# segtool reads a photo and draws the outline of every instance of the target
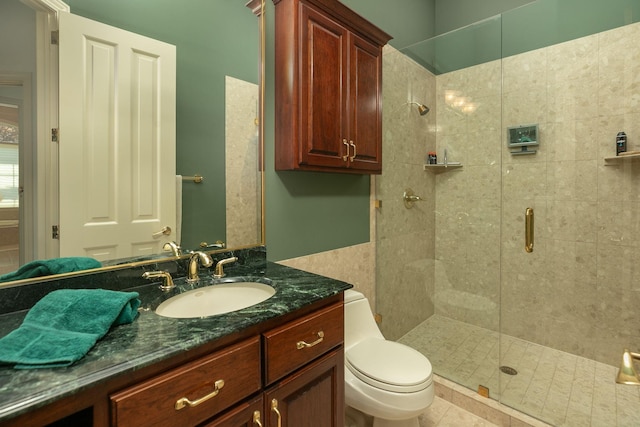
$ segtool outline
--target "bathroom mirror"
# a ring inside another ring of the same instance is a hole
[[[228,78],[247,83],[253,93],[247,103],[250,107],[252,139],[243,149],[256,151],[251,156],[259,161],[262,155],[258,129],[258,113],[260,109],[255,94],[259,89],[259,21],[255,12],[246,0],[188,0],[178,3],[172,0],[115,0],[107,2],[100,0],[66,0],[72,13],[175,45],[177,49],[177,80],[176,129],[177,173],[185,176],[200,175],[205,179],[200,185],[186,179],[182,188],[183,211],[182,218],[182,245],[184,249],[199,249],[201,244],[215,244],[217,240],[228,241],[227,218],[240,216],[237,206],[228,206],[227,199],[238,193],[251,194],[254,201],[251,207],[253,236],[231,239],[226,249],[263,244],[262,174],[257,165],[248,167],[252,174],[245,184],[243,176],[236,171],[231,181],[227,181],[226,158],[234,156],[226,145],[226,107],[230,100],[237,105],[243,103],[238,97],[228,92]],[[39,3],[33,0],[8,0],[14,9],[18,7],[29,10],[28,4]],[[48,0],[44,3],[58,3],[58,0]],[[167,251],[158,256],[172,256]],[[0,50],[4,56],[8,49]],[[228,208],[235,210],[227,215]]]

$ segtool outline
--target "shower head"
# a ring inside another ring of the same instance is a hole
[[[417,105],[419,114],[422,116],[426,115],[430,110],[429,107],[428,107],[423,104],[416,102],[408,102],[407,104]]]
[[[623,384],[636,385],[640,385],[640,380],[634,366],[633,361],[635,359],[640,359],[640,354],[631,352],[627,349],[625,349],[622,358],[621,364],[616,379],[616,383]]]

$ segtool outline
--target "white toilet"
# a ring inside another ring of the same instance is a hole
[[[358,291],[348,290],[344,293],[345,301],[345,405],[373,417],[373,427],[418,427],[418,416],[430,406],[434,397],[434,386],[432,380],[432,368],[428,359],[416,350],[399,343],[385,340],[374,319],[367,299]]]

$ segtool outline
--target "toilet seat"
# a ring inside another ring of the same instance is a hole
[[[414,349],[399,343],[377,338],[366,338],[347,350],[345,357],[345,365],[358,379],[370,385],[387,391],[409,393],[424,390],[432,383],[432,366],[426,357]]]

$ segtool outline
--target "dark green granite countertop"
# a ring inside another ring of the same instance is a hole
[[[173,319],[158,316],[152,311],[162,300],[194,287],[185,283],[184,278],[174,280],[179,289],[165,294],[158,289],[157,283],[127,289],[139,292],[142,306],[149,311],[142,311],[134,323],[113,328],[84,358],[67,368],[24,370],[16,370],[8,366],[0,367],[0,420],[9,419],[79,392],[105,380],[137,370],[260,323],[294,311],[310,304],[340,293],[352,286],[346,283],[273,263],[266,262],[259,267],[231,266],[225,269],[229,276],[262,277],[272,279],[276,294],[265,302],[236,312],[198,319]],[[27,312],[23,311],[0,315],[0,338],[20,325]],[[200,286],[211,284],[213,280],[210,276],[201,274]]]

